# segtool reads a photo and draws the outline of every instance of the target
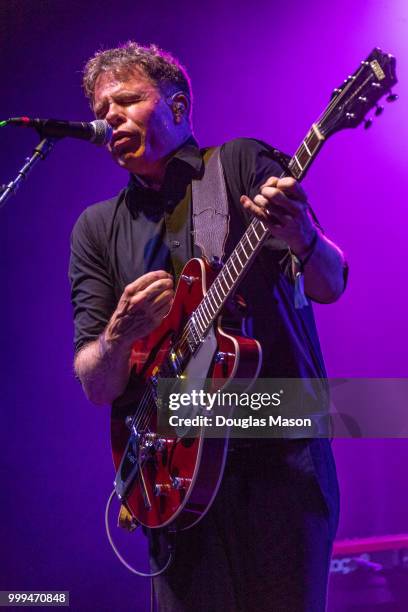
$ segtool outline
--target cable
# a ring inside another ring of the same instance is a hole
[[[125,560],[121,555],[114,543],[110,532],[109,523],[109,512],[113,499],[115,495],[115,488],[110,495],[106,506],[105,513],[105,527],[108,539],[109,542],[115,554],[121,563],[131,572],[137,575],[137,576],[151,578],[156,577],[162,574],[167,570],[171,563],[173,559],[173,553],[174,551],[172,547],[169,547],[169,557],[163,568],[155,572],[151,573],[146,573],[139,571],[135,569],[129,564]]]

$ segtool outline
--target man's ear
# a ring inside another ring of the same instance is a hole
[[[170,100],[170,104],[173,114],[174,119],[176,123],[180,123],[184,116],[188,118],[190,104],[188,99],[186,95],[182,92],[178,92],[172,95]]]

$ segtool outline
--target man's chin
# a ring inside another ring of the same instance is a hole
[[[135,154],[125,153],[118,156],[114,156],[114,161],[122,168],[126,170],[131,173],[138,174],[143,166],[143,159],[139,156],[135,156]]]

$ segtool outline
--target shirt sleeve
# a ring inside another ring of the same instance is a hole
[[[74,341],[75,353],[87,343],[97,338],[106,326],[116,306],[116,299],[113,285],[108,270],[106,259],[103,255],[103,248],[100,237],[96,231],[92,231],[89,216],[89,209],[86,209],[81,215],[74,226],[71,237],[71,253],[69,267],[69,277],[71,285],[71,298],[74,315]]]

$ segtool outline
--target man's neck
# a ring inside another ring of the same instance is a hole
[[[173,150],[165,157],[157,163],[157,167],[153,169],[149,174],[134,174],[135,178],[145,187],[157,191],[159,191],[163,185],[167,169],[167,166],[169,162],[174,156],[186,143],[192,136],[191,132],[186,139]]]

